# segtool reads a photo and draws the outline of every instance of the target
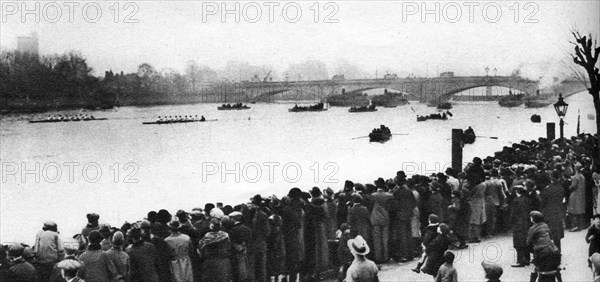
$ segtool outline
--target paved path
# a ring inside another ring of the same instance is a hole
[[[481,263],[486,257],[488,261],[494,261],[502,265],[504,272],[500,280],[506,282],[511,281],[528,282],[532,266],[521,268],[513,268],[509,266],[515,263],[515,259],[516,253],[512,247],[512,236],[506,235],[484,240],[478,244],[471,244],[468,249],[458,250],[454,251],[456,256],[455,264],[454,265],[458,272],[458,281],[485,281],[485,275]],[[587,266],[587,260],[588,246],[584,239],[586,231],[572,232],[565,231],[565,237],[561,242],[563,246],[562,255],[562,264],[566,269],[562,271],[563,282],[586,282],[592,280],[591,270]],[[410,271],[416,264],[416,260],[409,262],[400,264],[396,263],[385,264],[381,265],[381,270],[379,274],[380,281],[402,281],[429,282],[433,281],[433,277],[425,274],[418,274]]]

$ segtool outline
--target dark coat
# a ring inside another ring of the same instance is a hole
[[[589,257],[594,253],[600,253],[600,228],[599,228],[594,225],[593,225],[588,228],[588,230],[586,236],[586,241],[589,245],[588,252],[588,257]]]
[[[201,280],[208,282],[228,282],[231,278],[231,265],[230,261],[231,247],[231,242],[228,235],[221,231],[211,232],[205,234],[204,238],[200,240],[199,247],[202,259]],[[215,233],[219,234],[221,239],[209,241],[207,238],[213,237]]]
[[[417,206],[417,202],[415,197],[412,191],[403,185],[399,188],[393,193],[393,198],[390,204],[391,215],[395,221],[410,221],[413,215],[413,209]]]
[[[229,234],[230,236],[232,246],[231,250],[232,254],[232,275],[234,281],[245,281],[251,278],[250,266],[247,247],[249,243],[252,239],[252,233],[250,228],[240,222],[236,222]]]
[[[25,259],[20,258],[13,262],[15,263],[9,268],[7,275],[7,281],[24,282],[37,282],[39,278],[38,274],[34,266],[24,260]]]
[[[156,270],[158,269],[158,253],[153,244],[141,241],[128,247],[126,251],[130,258],[131,268],[131,281],[134,282],[138,281],[141,282],[156,282],[160,281]],[[87,272],[87,262],[86,264],[86,274]],[[166,272],[170,274],[170,271]]]
[[[328,269],[329,263],[329,255],[327,235],[327,230],[325,224],[326,216],[326,212],[323,199],[319,197],[320,198],[313,198],[306,208],[306,230],[305,234],[306,254],[306,261],[305,265],[310,272],[320,272]]]
[[[427,257],[425,264],[422,270],[424,273],[429,274],[435,277],[437,274],[439,269],[444,262],[444,254],[448,249],[448,248],[451,243],[451,239],[446,235],[442,234],[438,234],[429,244],[425,245],[425,250]]]
[[[544,216],[544,219],[550,229],[550,235],[553,240],[564,238],[564,233],[563,222],[565,214],[564,204],[563,206],[564,192],[562,185],[558,182],[554,182],[542,190],[540,194],[540,210]]]
[[[529,229],[527,239],[527,245],[532,253],[534,258],[532,262],[543,271],[554,269],[560,265],[560,253],[558,253],[558,249],[550,238],[550,230],[545,222],[533,224]],[[558,254],[558,264],[555,262]]]
[[[432,241],[436,238],[439,233],[437,231],[439,224],[433,224],[435,225],[430,225],[426,226],[423,232],[422,237],[422,243],[425,247],[426,246]]]
[[[513,229],[513,246],[516,248],[527,248],[527,235],[529,228],[531,224],[529,214],[531,210],[530,205],[530,199],[526,196],[521,196],[514,199],[511,204],[511,214],[510,216]]]
[[[364,205],[360,204],[354,204],[354,206],[348,210],[348,217],[347,221],[350,225],[352,229],[356,231],[357,235],[361,235],[367,242],[370,242],[371,236],[371,232],[370,213]]]
[[[157,253],[156,260],[156,272],[160,281],[165,281],[171,279],[171,271],[170,266],[171,268],[170,258],[171,248],[162,238],[158,237],[153,237],[150,242],[155,248]]]

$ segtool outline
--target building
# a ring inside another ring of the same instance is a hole
[[[39,54],[39,50],[38,39],[37,33],[33,32],[30,36],[18,36],[17,39],[17,51],[24,53],[28,53],[33,55],[37,55]]]

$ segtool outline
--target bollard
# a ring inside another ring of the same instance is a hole
[[[548,122],[546,127],[547,131],[547,138],[550,142],[551,141],[555,139],[555,123],[551,122]]]
[[[452,162],[451,160],[453,170],[458,173],[458,172],[462,171],[462,157],[463,140],[462,142],[463,130],[461,129],[452,129]]]

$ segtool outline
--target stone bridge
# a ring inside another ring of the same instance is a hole
[[[251,101],[269,101],[273,95],[282,94],[287,97],[298,96],[306,98],[311,97],[316,100],[324,99],[328,96],[344,93],[348,94],[361,92],[373,89],[384,88],[408,93],[411,99],[422,101],[443,101],[448,100],[455,94],[472,88],[492,86],[497,86],[509,88],[516,92],[522,92],[534,96],[540,82],[517,76],[468,76],[462,77],[408,78],[401,78],[336,80],[302,81],[260,82],[252,82],[238,83],[238,87]]]

